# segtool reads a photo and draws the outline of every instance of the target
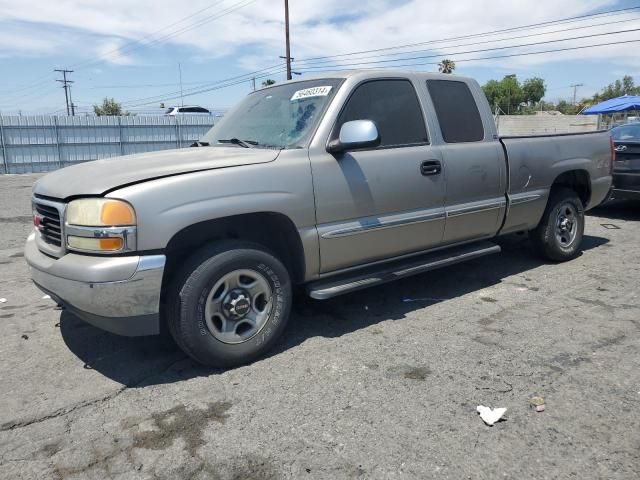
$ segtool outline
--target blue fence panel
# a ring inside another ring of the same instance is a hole
[[[200,139],[214,125],[213,117],[205,116],[181,117],[171,116],[73,117],[33,116],[0,116],[0,173],[14,173],[45,172],[82,162],[136,153],[188,147],[195,141]]]

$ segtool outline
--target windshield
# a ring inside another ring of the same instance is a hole
[[[638,124],[624,125],[616,127],[611,130],[611,134],[614,140],[618,140],[622,141],[629,140],[640,141],[640,123]]]
[[[236,144],[238,140],[255,148],[270,148],[289,149],[305,147],[331,100],[342,82],[340,79],[321,79],[280,85],[250,94],[203,137],[201,142],[207,142],[212,146]]]

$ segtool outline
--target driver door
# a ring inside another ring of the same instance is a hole
[[[442,171],[442,156],[439,148],[430,146],[422,108],[411,80],[400,78],[367,81],[356,86],[338,117],[332,136],[336,138],[343,123],[354,120],[372,120],[377,126],[381,141],[379,146],[334,155],[315,149],[310,154],[316,202],[316,212],[320,246],[321,274],[427,249],[442,243],[444,231],[445,213],[444,207],[445,187]],[[425,165],[440,165],[440,168],[424,168]]]

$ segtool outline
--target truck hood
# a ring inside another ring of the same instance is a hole
[[[277,158],[279,151],[266,149],[247,149],[239,147],[199,147],[138,154],[93,161],[72,166],[50,173],[36,183],[33,190],[34,194],[60,199],[82,195],[101,195],[106,192],[122,186],[158,178],[206,170],[270,162]]]

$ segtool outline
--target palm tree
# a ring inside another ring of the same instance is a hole
[[[450,74],[455,70],[456,66],[454,61],[447,59],[443,59],[438,65],[440,74],[441,73]]]
[[[268,79],[264,81],[263,80],[262,85],[263,87],[267,87],[275,84],[276,82],[276,81],[272,79]]]

